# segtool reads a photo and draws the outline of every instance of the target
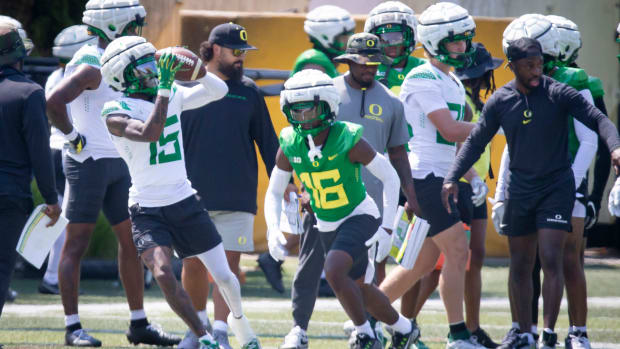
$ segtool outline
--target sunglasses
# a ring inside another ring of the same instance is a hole
[[[246,54],[248,50],[244,49],[232,49],[232,52],[233,56],[238,57],[239,57]]]

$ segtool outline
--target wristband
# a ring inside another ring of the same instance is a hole
[[[74,126],[69,134],[63,134],[63,136],[66,140],[70,141],[74,141],[78,136],[79,134],[75,128]]]
[[[170,96],[170,89],[160,89],[162,88],[158,89],[157,94],[159,96],[169,98]]]

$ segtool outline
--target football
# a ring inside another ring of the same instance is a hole
[[[183,47],[176,46],[174,47],[170,47],[158,50],[155,54],[156,62],[167,50],[171,50],[172,52],[183,64],[180,70],[176,73],[175,78],[176,80],[185,81],[192,81],[204,77],[206,73],[206,69],[201,59],[191,51]]]

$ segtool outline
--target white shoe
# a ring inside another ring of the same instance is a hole
[[[198,339],[198,340],[200,344],[200,349],[219,349],[220,347],[218,343],[213,338],[209,333],[206,333],[206,334]]]
[[[475,340],[474,340],[470,339],[464,340],[448,340],[448,341],[446,345],[446,349],[484,349],[485,347],[481,345]]]
[[[191,330],[187,330],[184,337],[177,347],[179,349],[198,349],[200,348],[200,344],[198,340],[198,338]]]
[[[568,342],[566,346],[567,348],[576,349],[591,349],[591,346],[589,340],[586,335],[585,335],[581,332],[578,331],[576,332],[569,333],[568,337],[566,338],[566,342]]]
[[[354,325],[352,320],[347,320],[343,325],[343,330],[346,336],[349,338],[355,329],[355,325]]]
[[[214,330],[213,333],[213,339],[218,342],[219,345],[221,349],[232,349],[232,348],[229,343],[228,337],[228,333],[225,331]]]
[[[231,312],[228,316],[227,322],[230,328],[235,335],[239,343],[241,343],[243,348],[249,347],[250,348],[260,348],[260,344],[259,344],[256,336],[252,329],[246,316],[244,314],[240,319],[235,318]]]
[[[305,331],[298,326],[296,326],[284,337],[284,343],[280,347],[280,349],[308,349],[308,339]]]

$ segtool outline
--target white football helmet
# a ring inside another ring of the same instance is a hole
[[[127,93],[134,93],[138,92],[150,94],[155,94],[157,89],[158,81],[157,79],[158,73],[154,57],[156,50],[154,46],[143,38],[138,36],[125,36],[114,40],[108,45],[100,59],[102,76],[105,82],[115,90]]]
[[[416,43],[416,30],[417,22],[414,11],[406,5],[398,1],[388,1],[380,4],[371,10],[365,22],[364,31],[372,34],[379,35],[383,32],[390,32],[389,25],[400,25],[403,33],[406,49],[403,55],[408,56],[414,50]],[[410,29],[407,32],[406,28]]]
[[[457,67],[465,67],[471,64],[472,58],[475,51],[471,44],[471,40],[475,34],[475,22],[466,9],[453,3],[443,2],[439,2],[427,8],[420,16],[418,20],[417,31],[418,38],[430,55],[442,62]],[[468,42],[467,52],[455,58],[451,58],[449,53],[444,46],[446,42],[465,40]]]
[[[346,48],[346,38],[339,42],[336,42],[336,38],[340,35],[345,34],[352,35],[355,28],[355,23],[349,12],[337,6],[331,5],[324,5],[316,8],[308,13],[304,22],[304,30],[310,37],[313,42],[321,46],[326,52],[330,56],[334,57],[343,53]]]
[[[543,53],[557,60],[559,56],[558,41],[559,37],[557,29],[553,26],[551,22],[542,15],[538,14],[525,14],[514,20],[507,26],[503,34],[502,46],[505,54],[506,54],[508,46],[511,42],[520,38],[527,37],[537,40],[541,45]]]
[[[26,50],[27,55],[30,55],[33,49],[34,49],[34,45],[31,39],[29,39],[26,32],[23,28],[22,23],[17,20],[9,16],[0,15],[0,23],[6,23],[16,28],[17,28],[19,34]]]
[[[296,73],[284,83],[284,89],[280,94],[280,106],[282,111],[293,126],[294,130],[303,135],[315,135],[332,124],[339,109],[340,95],[335,87],[332,79],[326,74],[318,70],[312,69],[306,69]],[[302,128],[300,123],[293,119],[291,115],[291,105],[300,102],[304,102],[313,103],[315,107],[318,107],[320,102],[324,102],[329,110],[321,110],[321,114],[322,124],[310,130]]]
[[[144,25],[144,21],[146,14],[144,7],[140,5],[139,0],[89,0],[84,11],[82,21],[89,26],[89,31],[98,36],[108,41],[112,41],[116,38],[127,35],[127,29],[134,25],[139,29]],[[139,31],[136,35],[140,35]]]
[[[547,15],[546,18],[554,25],[558,32],[559,36],[558,47],[559,45],[559,58],[562,63],[567,64],[571,64],[577,59],[578,51],[582,45],[579,29],[576,23],[564,17],[555,15]]]
[[[97,45],[98,40],[96,36],[92,36],[88,34],[87,25],[74,25],[64,29],[56,36],[52,50],[53,56],[57,57],[62,61],[68,62],[79,49],[84,45],[88,44]]]

